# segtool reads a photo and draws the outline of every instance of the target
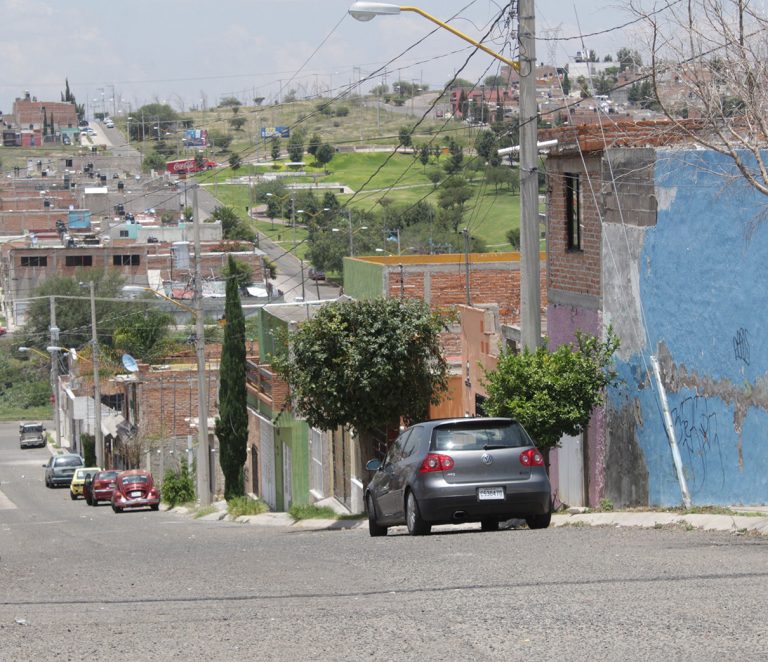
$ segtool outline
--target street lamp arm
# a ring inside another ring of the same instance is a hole
[[[198,313],[195,309],[179,302],[172,298],[151,288],[135,285],[124,286],[123,289],[129,291],[143,290],[168,301],[177,306],[193,314]]]
[[[421,9],[414,6],[401,6],[400,11],[410,11],[418,14],[443,28],[488,54],[508,65],[518,72],[520,71],[520,62],[512,60],[500,54],[489,48],[448,24],[440,20]]]
[[[520,63],[496,52],[462,32],[418,7],[414,6],[403,6],[374,2],[354,2],[348,12],[356,19],[362,21],[372,20],[377,15],[389,15],[396,14],[402,11],[408,11],[416,13],[471,44],[488,54],[510,66],[516,71],[520,72]]]

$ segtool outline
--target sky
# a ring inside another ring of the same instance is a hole
[[[332,91],[336,94],[360,79],[363,92],[378,84],[398,80],[418,81],[434,89],[441,87],[463,66],[473,47],[452,34],[436,26],[410,11],[397,16],[380,16],[369,22],[359,22],[347,14],[352,0],[133,0],[129,2],[96,2],[92,0],[0,0],[2,31],[0,38],[0,111],[10,112],[13,100],[28,91],[40,100],[59,100],[67,79],[78,103],[86,103],[88,116],[104,110],[110,114],[126,114],[145,103],[164,102],[181,111],[194,107],[214,107],[223,97],[234,96],[249,105],[254,97],[263,97],[270,103],[292,88],[301,97]],[[536,0],[537,60],[563,66],[579,49],[595,49],[601,57],[632,43],[634,26],[612,30],[632,19],[623,2],[608,3],[604,0]],[[503,3],[490,0],[422,0],[417,6],[477,39],[482,38]],[[458,75],[474,81],[497,72],[499,61],[479,51]],[[508,29],[497,29],[488,46],[513,57],[514,37]],[[583,41],[573,38],[582,33],[602,32]]]

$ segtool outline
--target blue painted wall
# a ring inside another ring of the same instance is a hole
[[[621,383],[609,390],[607,413],[612,443],[637,443],[647,472],[648,502],[653,505],[680,505],[681,496],[662,419],[660,402],[648,359],[651,354],[658,354],[688,486],[695,504],[765,504],[768,500],[768,341],[763,323],[768,309],[768,198],[747,185],[726,158],[708,151],[658,150],[654,178],[658,210],[656,226],[626,229],[615,225],[603,235],[603,265],[607,264],[610,249],[625,242],[628,247],[618,272],[607,276],[626,279],[622,294],[605,303],[607,322],[633,317],[627,311],[635,307],[639,342],[627,341],[617,363]],[[618,301],[624,295],[631,303]]]

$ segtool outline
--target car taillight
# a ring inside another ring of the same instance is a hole
[[[423,461],[419,469],[420,473],[425,473],[439,471],[449,470],[454,468],[454,461],[450,456],[433,453],[429,453]]]
[[[522,452],[520,456],[520,463],[524,466],[544,466],[544,459],[542,454],[536,449],[529,449]]]

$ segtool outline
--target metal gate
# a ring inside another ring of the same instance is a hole
[[[350,482],[351,476],[349,468],[348,447],[348,434],[345,429],[341,428],[333,431],[333,489],[335,498],[349,508],[351,504]]]
[[[320,499],[326,496],[325,492],[323,464],[324,446],[324,437],[322,432],[312,427],[309,432],[310,458],[310,490],[316,498]]]
[[[559,501],[570,506],[584,506],[583,439],[581,435],[575,437],[563,435],[557,452],[558,464],[558,496]]]
[[[292,454],[291,447],[283,442],[282,450],[283,448],[283,509],[287,512],[292,504]]]
[[[274,510],[276,506],[275,454],[274,445],[274,426],[267,419],[259,418],[260,431],[261,460],[260,465],[261,498]]]

